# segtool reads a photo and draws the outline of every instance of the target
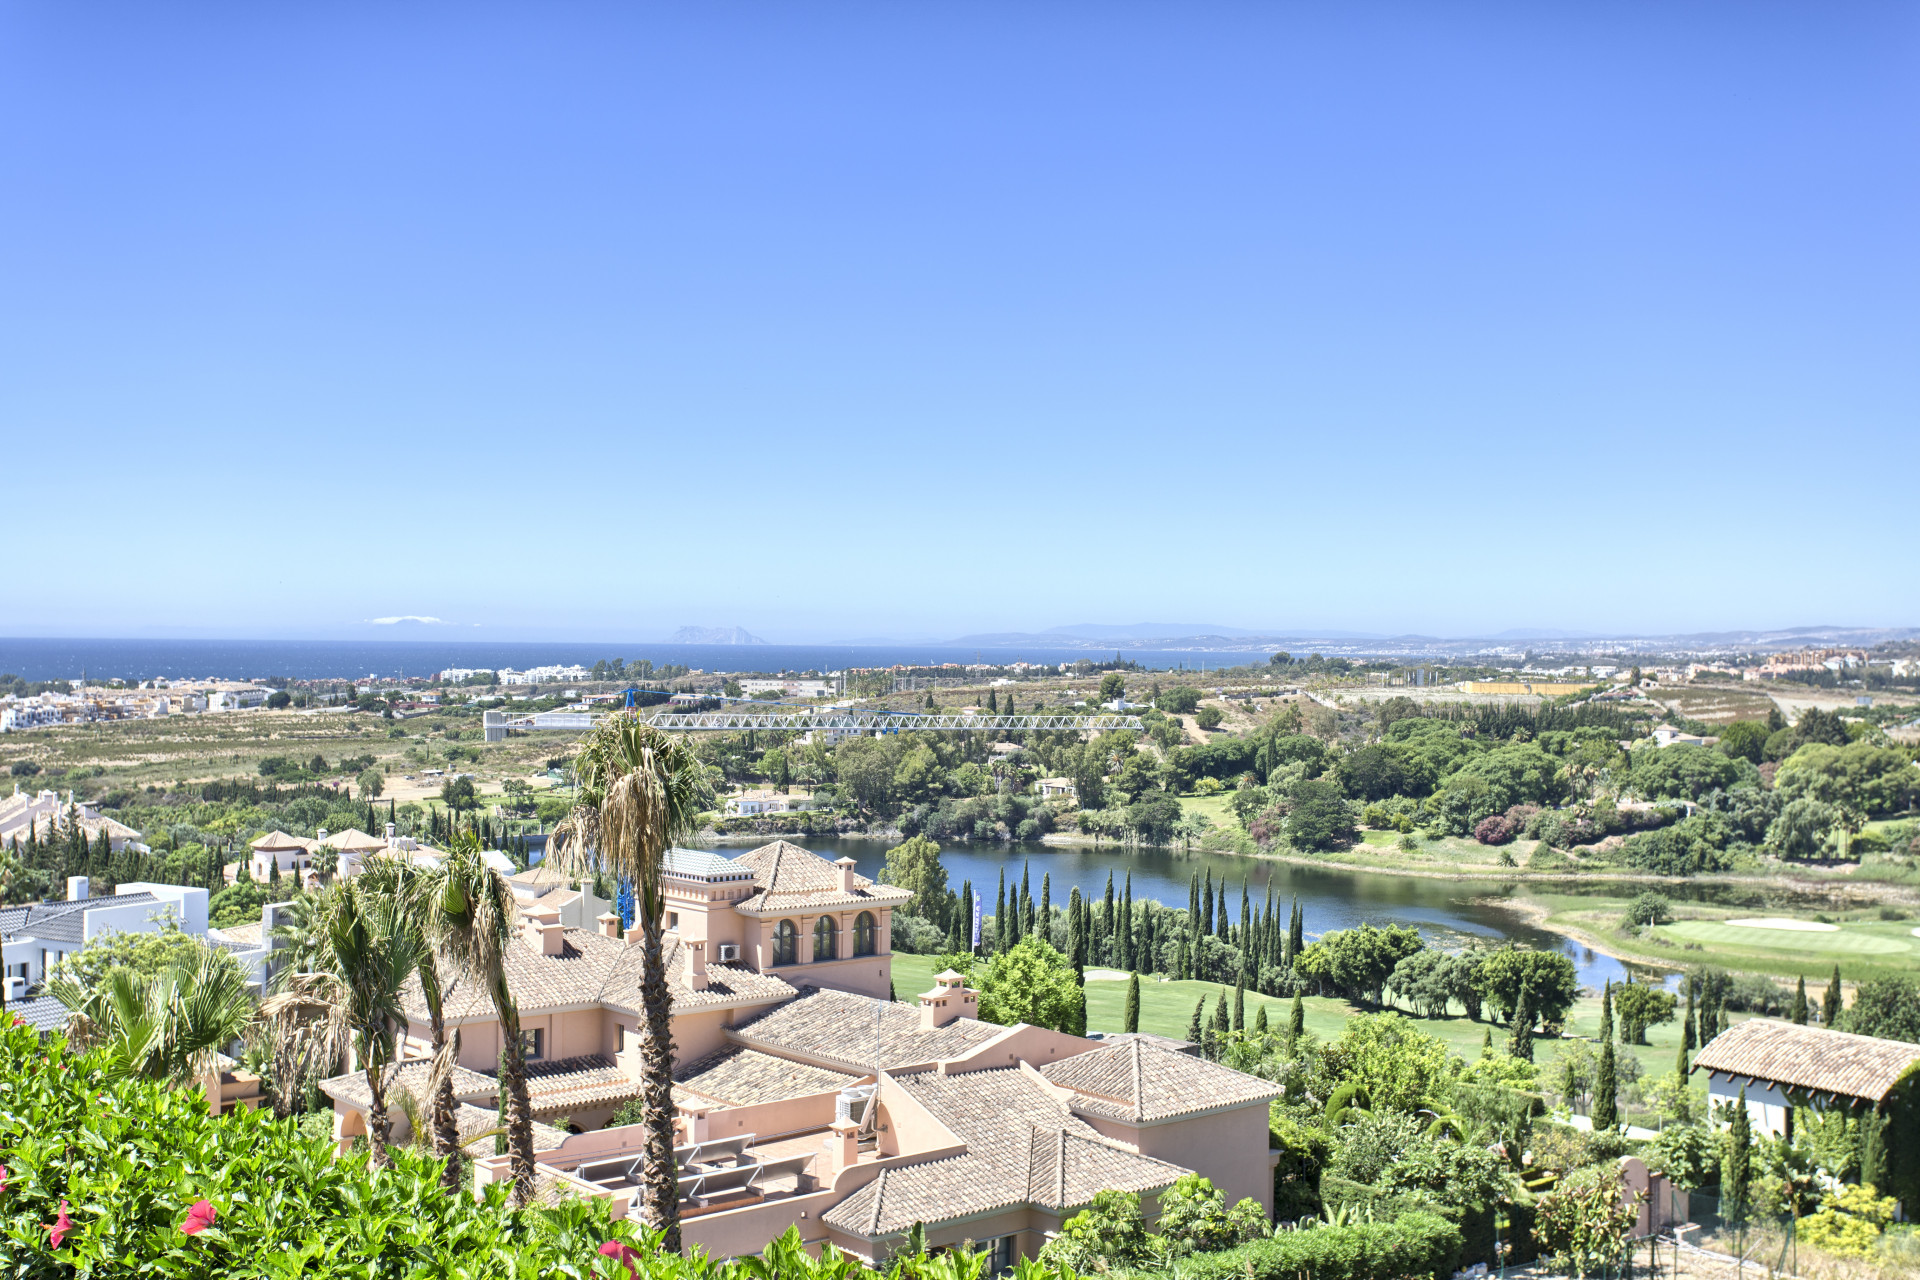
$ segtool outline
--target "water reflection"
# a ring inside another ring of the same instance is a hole
[[[1415,925],[1432,944],[1449,948],[1469,939],[1512,940],[1565,953],[1574,961],[1583,986],[1624,981],[1629,969],[1616,959],[1529,923],[1520,913],[1493,904],[1489,899],[1514,896],[1519,887],[1511,881],[1462,882],[1299,866],[1228,854],[1081,846],[1003,845],[942,845],[942,860],[954,891],[969,879],[991,915],[1001,872],[1016,886],[1024,870],[1038,899],[1043,875],[1050,876],[1052,901],[1063,904],[1075,885],[1084,895],[1101,896],[1111,875],[1117,897],[1131,874],[1134,895],[1182,909],[1188,904],[1190,879],[1195,872],[1227,885],[1230,911],[1237,917],[1241,882],[1257,904],[1263,905],[1270,890],[1277,903],[1301,898],[1308,938],[1363,923]],[[827,858],[851,856],[864,876],[879,877],[890,842],[855,838],[810,838],[798,842]],[[1634,966],[1635,980],[1676,977]]]

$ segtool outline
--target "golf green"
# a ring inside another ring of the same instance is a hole
[[[1730,946],[1833,956],[1910,954],[1915,949],[1910,941],[1840,928],[1834,931],[1792,930],[1735,925],[1721,922],[1694,920],[1659,926],[1659,932],[1681,939]]]

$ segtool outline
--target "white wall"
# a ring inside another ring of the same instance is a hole
[[[1736,1104],[1744,1086],[1749,1121],[1756,1135],[1781,1136],[1786,1130],[1791,1104],[1785,1093],[1771,1084],[1757,1081],[1751,1084],[1713,1074],[1709,1081],[1710,1111],[1717,1113],[1722,1106],[1730,1107]]]
[[[197,936],[204,936],[208,928],[208,911],[209,891],[205,889],[148,882],[129,882],[117,886],[116,896],[143,892],[151,894],[162,903],[172,905],[182,932]]]

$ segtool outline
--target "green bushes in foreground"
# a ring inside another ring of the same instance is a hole
[[[1223,1252],[1193,1255],[1178,1262],[1179,1280],[1291,1280],[1307,1275],[1316,1280],[1414,1280],[1423,1276],[1439,1280],[1453,1272],[1463,1243],[1458,1229],[1436,1214],[1412,1211],[1390,1222],[1364,1222],[1287,1231]]]

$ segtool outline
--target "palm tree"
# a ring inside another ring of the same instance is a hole
[[[350,1040],[369,1088],[370,1166],[387,1166],[391,1124],[386,1103],[386,1072],[396,1055],[396,1034],[406,1023],[402,1000],[405,985],[417,970],[424,944],[395,899],[352,881],[337,888],[323,919],[324,947],[313,971],[289,978],[286,990],[268,1000],[263,1008],[285,1033],[292,1031],[313,1043],[330,1046]]]
[[[459,1052],[458,1030],[449,1035],[444,1012],[446,985],[441,972],[441,951],[448,927],[441,905],[446,879],[446,868],[422,868],[403,858],[381,857],[370,860],[359,882],[369,892],[389,897],[396,905],[405,924],[417,935],[419,956],[416,973],[428,1015],[434,1052],[429,1078],[427,1116],[433,1154],[443,1161],[442,1186],[450,1194],[460,1190],[459,1142],[452,1074]]]
[[[632,886],[637,926],[642,932],[642,1097],[647,1137],[643,1158],[642,1217],[650,1225],[662,1230],[667,1249],[680,1249],[677,1179],[673,1161],[671,998],[666,979],[662,943],[665,906],[660,874],[668,849],[693,833],[698,817],[714,803],[702,766],[685,744],[627,715],[603,721],[582,745],[572,763],[580,786],[579,803],[556,828],[550,847],[557,864],[575,875],[603,871]]]
[[[115,969],[97,986],[85,990],[68,977],[55,977],[48,990],[69,1009],[69,1036],[78,1046],[103,1046],[111,1056],[115,1073],[178,1084],[216,1079],[209,1092],[209,1103],[218,1104],[217,1061],[220,1050],[240,1037],[256,1015],[255,1003],[242,970],[228,955],[212,948],[205,948],[150,978],[127,969]]]
[[[466,979],[481,984],[489,994],[502,1031],[501,1080],[507,1100],[505,1122],[514,1203],[520,1207],[530,1203],[534,1192],[533,1117],[525,1070],[525,1049],[516,1002],[506,975],[506,954],[512,938],[517,910],[512,890],[503,876],[484,861],[477,840],[470,837],[457,841],[443,864],[438,882],[439,906],[432,929],[453,970]]]

